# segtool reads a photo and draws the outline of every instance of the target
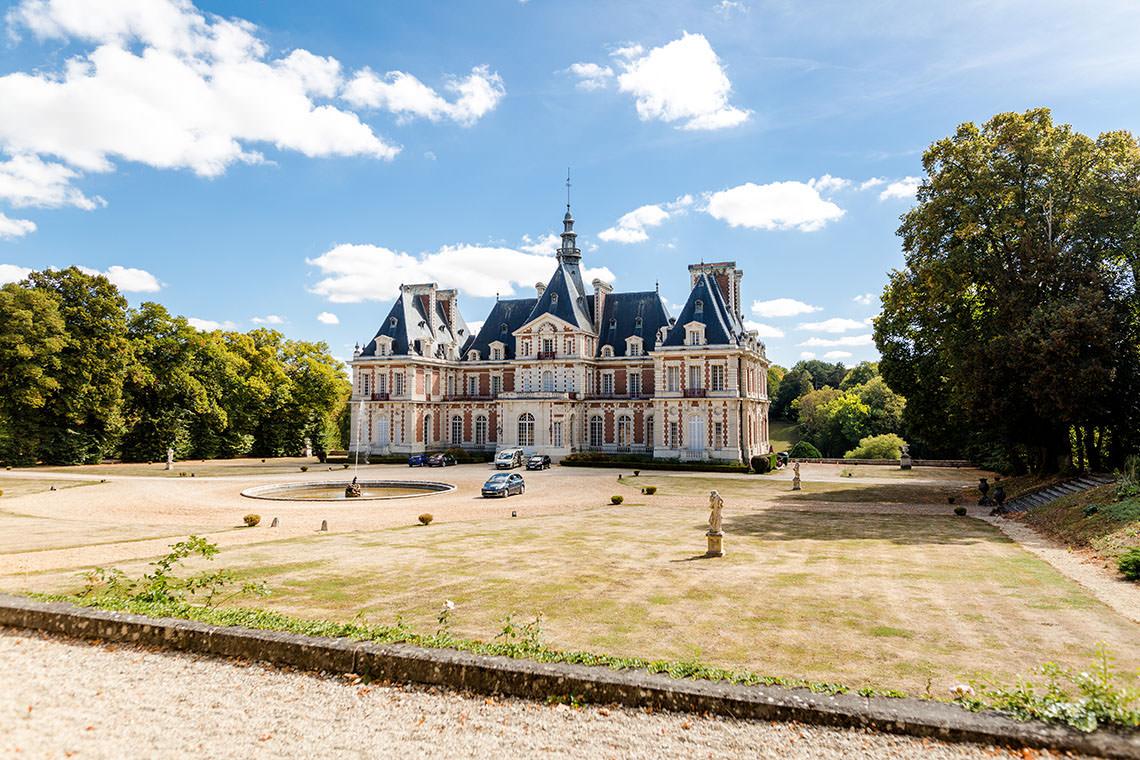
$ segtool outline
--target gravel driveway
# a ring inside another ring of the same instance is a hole
[[[621,758],[694,757],[849,758],[889,757],[962,758],[1014,757],[991,747],[956,745],[856,731],[706,718],[611,707],[548,706],[520,700],[499,700],[432,689],[367,685],[351,679],[324,677],[225,660],[63,640],[0,628],[0,755],[7,757],[141,757],[202,756],[214,758],[281,757],[511,757],[528,756]]]

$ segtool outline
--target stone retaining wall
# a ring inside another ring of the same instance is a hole
[[[401,644],[390,645],[205,624],[186,620],[147,617],[0,594],[0,626],[29,629],[78,638],[130,643],[185,652],[239,658],[332,673],[356,673],[380,680],[436,685],[479,693],[543,700],[551,696],[573,696],[581,701],[663,710],[709,713],[740,719],[793,721],[826,726],[861,728],[951,741],[1049,749],[1121,758],[1140,756],[1140,737],[1104,730],[1086,734],[1060,726],[1015,721],[993,713],[971,713],[953,705],[922,700],[816,694],[804,689],[745,686],[717,682],[677,679],[641,672],[477,655],[456,650],[430,649]]]

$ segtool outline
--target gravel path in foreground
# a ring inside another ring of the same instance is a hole
[[[621,758],[692,757],[851,758],[905,757],[942,758],[1051,757],[1048,753],[1011,754],[989,747],[958,745],[858,731],[716,719],[620,708],[548,706],[520,700],[499,700],[432,689],[367,685],[342,677],[325,677],[217,659],[55,639],[27,632],[0,628],[0,755],[7,757],[137,757],[202,756],[214,758],[277,757],[509,757],[528,756]]]

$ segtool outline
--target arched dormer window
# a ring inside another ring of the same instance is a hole
[[[474,349],[473,349],[468,352],[468,360],[473,361],[479,361],[479,351]]]
[[[556,306],[558,302],[558,295],[556,292],[551,294],[551,300],[550,298],[551,304],[552,306]]]
[[[617,322],[616,318],[611,317],[609,321],[609,329],[614,330],[612,329],[616,329],[617,323]]]
[[[635,320],[634,326],[636,331],[641,331],[643,327],[643,321],[642,317],[638,316]]]
[[[509,333],[509,325],[506,323],[502,323],[500,327],[500,334],[505,335]]]
[[[695,314],[699,315],[703,314],[704,305],[702,300],[699,299],[694,302],[694,310]]]
[[[610,358],[614,355],[612,346],[608,345],[604,345],[601,349],[601,356],[604,358]]]
[[[391,327],[396,327],[398,323],[397,317],[393,316],[391,316],[389,322]]]

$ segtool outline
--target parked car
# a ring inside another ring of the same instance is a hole
[[[517,473],[495,473],[483,484],[481,492],[483,497],[507,497],[515,493],[522,495],[526,489],[523,477]]]
[[[496,454],[495,461],[495,465],[496,469],[513,469],[511,468],[522,466],[524,461],[524,454],[522,448],[515,448],[511,449],[505,449]]]
[[[548,469],[551,465],[551,459],[549,455],[541,454],[532,455],[527,461],[526,464],[526,470],[539,470]]]
[[[420,467],[427,466],[429,459],[429,455],[425,453],[411,454],[408,459],[408,467]]]
[[[429,467],[443,467],[455,465],[457,464],[456,459],[452,455],[445,453],[438,453],[430,456],[427,465]]]

